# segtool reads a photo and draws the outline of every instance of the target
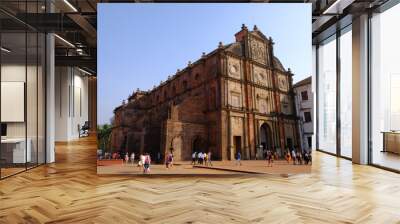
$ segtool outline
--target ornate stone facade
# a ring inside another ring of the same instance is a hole
[[[236,42],[225,45],[220,44],[217,49],[208,54],[203,54],[201,58],[188,66],[149,91],[135,91],[128,101],[114,110],[114,126],[112,134],[112,146],[114,150],[126,151],[139,153],[148,152],[155,156],[160,152],[163,157],[167,151],[172,150],[176,160],[190,160],[193,151],[212,151],[214,159],[228,160],[233,159],[236,152],[240,150],[244,159],[254,159],[262,156],[261,150],[266,148],[275,150],[282,155],[285,148],[293,146],[299,147],[298,130],[298,118],[294,109],[294,96],[292,88],[292,73],[284,69],[279,60],[274,56],[272,39],[264,36],[256,27],[250,32],[245,26],[235,35]]]

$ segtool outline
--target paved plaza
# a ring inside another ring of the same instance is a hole
[[[280,160],[274,161],[273,165],[269,167],[265,160],[246,160],[242,161],[240,166],[234,161],[213,161],[211,166],[199,165],[201,164],[192,165],[190,161],[176,162],[173,167],[167,169],[165,165],[161,164],[152,164],[150,168],[150,174],[156,174],[175,175],[179,174],[186,175],[216,175],[227,174],[225,175],[234,174],[268,174],[285,175],[305,173],[311,172],[311,165],[294,165],[284,160]],[[143,169],[137,166],[137,163],[131,164],[132,163],[125,164],[121,162],[110,161],[109,163],[102,161],[101,162],[97,169],[98,174],[119,174],[134,175],[143,174]]]

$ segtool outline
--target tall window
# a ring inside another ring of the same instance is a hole
[[[340,126],[341,146],[340,144],[341,155],[347,157],[352,158],[352,38],[351,27],[349,27],[343,31],[340,37],[340,122]]]
[[[327,152],[336,153],[336,83],[336,37],[334,35],[319,46],[318,51],[318,105],[319,117],[317,125],[319,134],[318,137],[319,149]]]
[[[308,99],[308,95],[307,91],[302,91],[301,94],[302,101],[307,101]]]
[[[400,65],[399,61],[400,43],[400,34],[398,31],[398,25],[400,22],[400,3],[384,12],[373,16],[371,20],[372,43],[371,56],[372,60],[371,64],[372,68],[371,79],[371,112],[372,162],[376,164],[394,169],[400,170],[400,137],[400,102],[399,98],[400,94]]]
[[[304,112],[304,122],[307,123],[312,121],[311,117],[311,113],[309,112]]]

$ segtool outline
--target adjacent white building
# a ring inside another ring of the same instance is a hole
[[[313,126],[313,101],[312,82],[312,78],[311,76],[298,82],[293,85],[293,89],[295,94],[295,104],[297,113],[300,118],[299,127],[301,138],[301,142],[303,150],[311,150],[312,146]]]

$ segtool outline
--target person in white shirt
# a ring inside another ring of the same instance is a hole
[[[293,165],[296,165],[296,153],[294,149],[292,149],[292,150],[291,154],[292,152]]]
[[[125,154],[124,163],[125,161],[125,165],[128,165],[129,161],[129,157],[128,152]]]
[[[132,152],[130,158],[132,166],[133,164],[134,166],[134,162],[135,156],[134,152]]]
[[[193,151],[192,158],[192,163],[191,164],[195,165],[196,161],[196,154],[198,153],[194,152]]]
[[[208,156],[207,161],[210,166],[212,166],[211,158],[211,154],[213,153],[209,152],[208,151]]]
[[[142,154],[141,154],[139,159],[138,164],[139,169],[142,169],[144,164],[145,156]]]
[[[198,164],[202,164],[200,165],[204,164],[202,163],[203,157],[202,152],[199,152],[197,158],[198,156]]]

